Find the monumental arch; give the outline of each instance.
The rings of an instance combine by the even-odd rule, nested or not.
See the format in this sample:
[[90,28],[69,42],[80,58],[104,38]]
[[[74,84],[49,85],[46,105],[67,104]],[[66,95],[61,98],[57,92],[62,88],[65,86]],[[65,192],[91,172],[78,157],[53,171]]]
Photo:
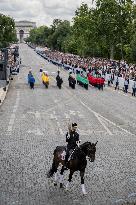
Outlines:
[[25,21],[16,21],[15,24],[16,31],[17,35],[17,37],[20,43],[24,42],[24,39],[28,37],[29,37],[29,33],[31,29],[36,28],[36,23],[35,22]]

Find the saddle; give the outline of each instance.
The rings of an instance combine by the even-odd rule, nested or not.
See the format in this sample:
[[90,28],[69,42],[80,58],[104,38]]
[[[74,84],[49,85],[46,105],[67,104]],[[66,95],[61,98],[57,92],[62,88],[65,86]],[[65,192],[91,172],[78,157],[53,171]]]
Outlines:
[[[75,150],[75,149],[73,150],[74,149],[70,149],[69,152],[69,154],[68,161],[75,158],[73,158],[73,154]],[[61,159],[64,160],[65,160],[67,148],[65,146],[65,150],[61,153]]]
[[[71,149],[69,150],[69,154],[68,161],[76,159],[78,157],[80,148],[78,147],[74,148],[76,149]],[[65,147],[65,148],[61,154],[61,159],[64,160],[65,160],[66,153],[67,149],[67,147]],[[59,149],[60,148],[60,151],[62,147],[57,147]]]

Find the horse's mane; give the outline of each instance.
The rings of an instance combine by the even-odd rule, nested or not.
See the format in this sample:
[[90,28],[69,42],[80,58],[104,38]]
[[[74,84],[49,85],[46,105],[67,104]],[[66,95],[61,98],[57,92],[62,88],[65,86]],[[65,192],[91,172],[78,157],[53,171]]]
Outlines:
[[89,141],[85,142],[82,144],[80,146],[81,150],[84,146],[85,147],[91,143],[92,142],[87,142]]

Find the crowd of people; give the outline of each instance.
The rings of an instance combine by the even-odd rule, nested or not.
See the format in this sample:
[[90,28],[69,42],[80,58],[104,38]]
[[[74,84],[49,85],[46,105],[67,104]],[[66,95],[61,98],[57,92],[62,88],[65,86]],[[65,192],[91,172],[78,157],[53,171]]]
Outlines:
[[68,65],[74,68],[81,69],[83,69],[91,72],[94,71],[95,71],[96,75],[98,73],[104,75],[107,73],[109,74],[110,72],[113,76],[114,75],[125,78],[134,79],[136,78],[136,65],[132,64],[129,64],[125,61],[124,60],[120,61],[105,59],[99,58],[90,58],[92,57],[84,58],[77,55],[63,53],[58,51],[54,51],[46,50],[45,53],[49,58],[59,62],[63,64]]
[[74,72],[79,72],[77,71],[83,70],[87,72],[87,73],[91,73],[93,76],[98,77],[102,76],[101,77],[105,78],[106,74],[108,74],[108,85],[109,87],[111,83],[112,85],[114,80],[115,82],[115,91],[118,87],[119,89],[119,77],[123,78],[124,80],[124,87],[123,89],[126,94],[128,92],[129,80],[133,80],[134,81],[132,87],[132,96],[135,96],[136,90],[136,65],[134,64],[128,64],[126,61],[122,60],[121,61],[105,59],[101,58],[96,58],[86,57],[88,58],[81,57],[77,55],[59,52],[60,51],[55,51],[47,50],[47,49],[43,52],[45,52],[46,56],[50,59],[60,63],[61,66],[61,64],[66,68],[70,67],[71,70],[72,68]]
[[[74,73],[78,73],[82,71],[82,70],[86,72],[86,74],[90,73],[93,77],[99,78],[101,77],[105,79],[108,85],[108,86],[113,85],[114,85],[115,89],[116,90],[120,88],[126,93],[131,89],[132,91],[132,96],[135,96],[136,92],[136,65],[134,64],[130,64],[128,63],[124,60],[118,61],[120,60],[112,60],[103,58],[87,57],[81,57],[81,56],[57,51],[53,51],[47,48],[43,51],[42,49],[42,53],[44,53],[47,59],[57,65],[62,66],[66,69],[73,72]],[[123,86],[121,85],[122,83],[123,81]]]

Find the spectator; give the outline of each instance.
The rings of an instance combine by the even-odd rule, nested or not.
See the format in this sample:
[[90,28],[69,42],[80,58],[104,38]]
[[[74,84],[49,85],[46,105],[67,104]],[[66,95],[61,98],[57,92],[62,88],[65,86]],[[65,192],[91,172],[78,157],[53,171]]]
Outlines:
[[110,86],[111,80],[111,74],[109,74],[108,79],[108,86]]
[[129,79],[125,78],[124,85],[124,92],[127,93],[128,91],[128,80]]
[[119,79],[117,75],[117,78],[115,80],[115,90],[118,89],[119,91]]
[[135,96],[136,90],[136,79],[133,80],[132,91],[132,96]]

